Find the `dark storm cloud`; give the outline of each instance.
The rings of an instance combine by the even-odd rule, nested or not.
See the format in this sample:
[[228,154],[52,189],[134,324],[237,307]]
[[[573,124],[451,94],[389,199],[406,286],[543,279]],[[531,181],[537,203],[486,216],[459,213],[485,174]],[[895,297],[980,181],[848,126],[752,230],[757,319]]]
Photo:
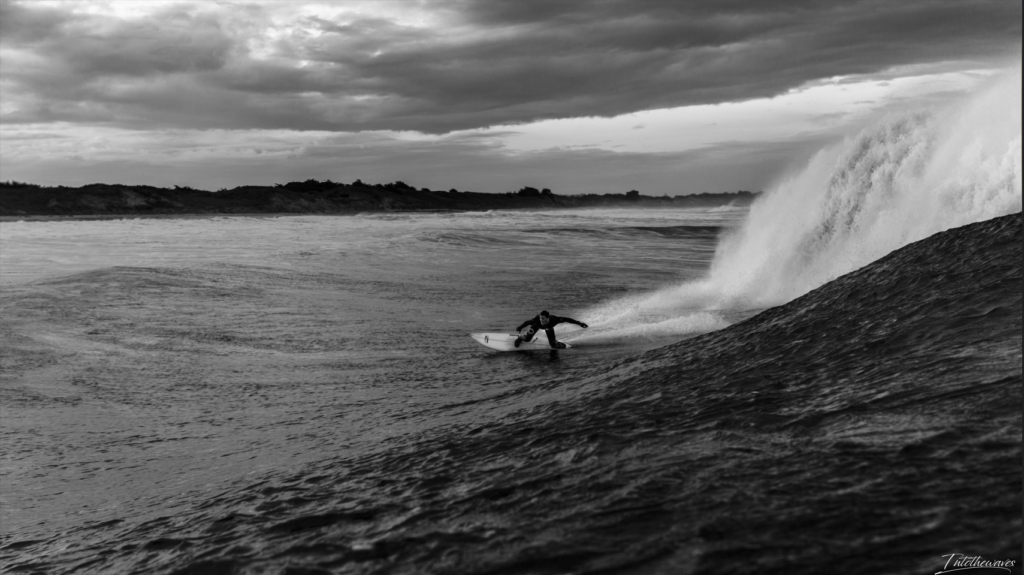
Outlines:
[[983,62],[1019,54],[1022,3],[1005,0],[792,2],[735,1],[677,2],[622,0],[526,2],[440,0],[426,4],[449,21],[441,28],[410,27],[380,16],[335,22],[327,17],[293,17],[294,24],[270,41],[272,57],[253,54],[249,41],[263,38],[268,13],[290,5],[186,4],[140,20],[114,20],[14,2],[0,2],[0,43],[5,49],[2,64],[4,97],[14,106],[3,122],[89,121],[141,128],[275,128],[349,130],[393,129],[438,132],[566,117],[614,115],[648,109],[771,97],[810,81],[840,75],[877,73],[895,66],[958,60]]
[[[0,6],[0,45],[5,51],[0,61],[5,99],[17,106],[16,110],[1,117],[6,122],[62,121],[104,123],[124,122],[131,117],[153,117],[155,126],[174,125],[183,121],[178,117],[161,118],[166,98],[163,89],[176,85],[187,90],[201,74],[223,68],[233,44],[215,19],[176,9],[167,10],[150,19],[126,21],[89,15],[74,15],[58,9],[2,2]],[[203,98],[192,102],[200,109],[216,105],[216,101]]]
[[81,82],[84,78],[100,76],[139,76],[186,72],[198,72],[217,69],[223,66],[232,43],[212,17],[192,15],[183,10],[167,10],[148,20],[126,22],[93,16],[74,17],[53,9],[26,7],[5,1],[0,6],[0,32],[3,44],[30,51],[58,72],[72,73],[75,77],[67,80]]

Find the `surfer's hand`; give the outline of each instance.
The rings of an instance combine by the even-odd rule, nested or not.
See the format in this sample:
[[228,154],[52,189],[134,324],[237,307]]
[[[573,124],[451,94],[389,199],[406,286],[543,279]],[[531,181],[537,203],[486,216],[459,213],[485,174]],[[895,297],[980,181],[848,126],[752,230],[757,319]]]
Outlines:
[[587,328],[589,327],[588,324],[584,323],[581,322],[580,325],[583,328]]

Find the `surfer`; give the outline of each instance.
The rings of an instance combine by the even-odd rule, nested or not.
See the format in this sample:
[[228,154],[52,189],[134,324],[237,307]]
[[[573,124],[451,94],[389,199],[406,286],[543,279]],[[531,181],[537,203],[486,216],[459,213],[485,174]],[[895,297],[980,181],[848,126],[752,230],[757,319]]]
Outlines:
[[544,310],[534,317],[521,324],[515,331],[520,332],[525,328],[527,328],[525,333],[521,333],[514,342],[514,346],[518,348],[522,342],[530,342],[539,330],[544,330],[546,334],[551,348],[555,349],[566,348],[565,344],[557,341],[555,337],[554,326],[560,323],[572,323],[578,325],[583,328],[588,328],[587,324],[571,318],[555,316],[551,315],[548,311]]

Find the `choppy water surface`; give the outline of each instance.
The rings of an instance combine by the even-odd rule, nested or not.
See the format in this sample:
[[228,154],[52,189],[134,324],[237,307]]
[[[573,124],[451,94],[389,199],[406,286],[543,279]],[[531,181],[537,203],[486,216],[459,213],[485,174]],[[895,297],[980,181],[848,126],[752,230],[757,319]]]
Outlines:
[[[580,232],[580,228],[535,232],[552,240],[519,248],[559,256],[520,262],[519,273],[495,271],[501,248],[464,246],[494,232],[458,230],[459,215],[442,232],[395,238],[404,267],[389,275],[380,256],[340,270],[322,263],[275,264],[280,254],[249,264],[208,261],[164,267],[119,266],[5,286],[0,296],[3,318],[3,529],[0,558],[17,571],[67,573],[584,573],[818,573],[831,566],[844,573],[914,572],[941,567],[943,554],[965,552],[1013,560],[1020,537],[1021,226],[1019,214],[930,238],[784,305],[722,330],[685,339],[706,324],[750,312],[679,307],[564,257],[573,234],[634,254],[619,265],[665,258],[667,246],[709,255],[715,241],[705,220],[695,229],[677,221],[694,214],[676,214],[672,225]],[[551,284],[565,306],[544,305],[591,322],[595,333],[564,331],[577,347],[564,352],[494,354],[464,336],[537,303],[538,287]],[[611,298],[601,305],[573,308],[567,301],[590,292]],[[418,240],[447,265],[411,257]],[[508,284],[515,288],[489,310],[484,300]],[[524,281],[486,280],[494,272],[522,279],[522,268],[533,270]],[[459,259],[459,249],[473,253],[480,275]],[[437,236],[454,234],[462,247],[451,251]]]
[[[669,329],[648,313],[610,320],[598,304],[616,297],[699,276],[706,270],[722,228],[734,226],[746,213],[742,210],[618,210],[439,214],[387,214],[346,217],[214,218],[3,223],[2,282],[7,285],[5,314],[18,329],[7,361],[4,409],[4,532],[23,538],[110,520],[128,521],[169,514],[196,504],[197,498],[255,477],[280,473],[307,462],[382,448],[436,425],[477,424],[532,405],[585,393],[592,382],[572,378],[577,370],[726,324],[728,315],[695,311],[689,325],[677,314]],[[578,347],[570,354],[495,354],[465,336],[470,331],[511,329],[543,308],[594,324],[586,335],[571,325],[558,330]]]

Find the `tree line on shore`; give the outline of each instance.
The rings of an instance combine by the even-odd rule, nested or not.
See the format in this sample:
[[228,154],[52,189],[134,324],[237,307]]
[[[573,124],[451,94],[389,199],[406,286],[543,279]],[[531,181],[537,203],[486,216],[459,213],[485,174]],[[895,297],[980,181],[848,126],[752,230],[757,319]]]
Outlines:
[[636,190],[620,193],[557,195],[550,189],[525,186],[516,191],[497,193],[417,188],[401,181],[384,184],[367,184],[358,179],[349,184],[325,180],[308,179],[269,186],[242,186],[213,192],[186,186],[163,188],[145,185],[91,184],[79,187],[49,186],[13,181],[0,182],[0,216],[63,216],[121,214],[293,213],[346,213],[362,211],[472,210],[561,207],[582,207],[621,204],[652,206],[661,205],[744,205],[752,202],[756,194],[745,190],[728,193],[708,193],[677,196],[645,196]]

